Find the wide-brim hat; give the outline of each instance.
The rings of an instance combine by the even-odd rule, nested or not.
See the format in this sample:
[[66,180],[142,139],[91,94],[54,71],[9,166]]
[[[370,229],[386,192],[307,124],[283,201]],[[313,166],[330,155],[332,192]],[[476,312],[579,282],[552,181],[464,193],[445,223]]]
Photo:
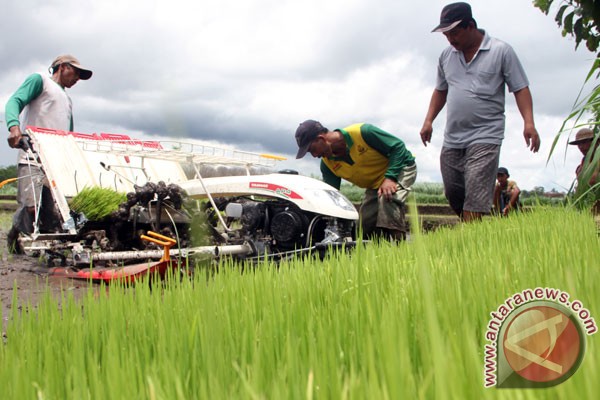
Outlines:
[[586,142],[586,141],[590,141],[594,139],[594,133],[591,129],[587,128],[582,128],[577,132],[575,136],[575,140],[569,142],[569,144],[574,145],[575,145]]

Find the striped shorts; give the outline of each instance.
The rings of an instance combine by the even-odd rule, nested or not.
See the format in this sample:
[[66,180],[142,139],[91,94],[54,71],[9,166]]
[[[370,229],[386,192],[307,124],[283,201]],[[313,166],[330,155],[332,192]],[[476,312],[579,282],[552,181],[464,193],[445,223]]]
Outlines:
[[467,211],[486,214],[490,213],[493,202],[493,194],[499,160],[501,146],[492,144],[475,144],[463,149],[458,149],[443,147],[440,156],[440,163],[445,195],[451,207],[457,215],[461,216],[463,211]]

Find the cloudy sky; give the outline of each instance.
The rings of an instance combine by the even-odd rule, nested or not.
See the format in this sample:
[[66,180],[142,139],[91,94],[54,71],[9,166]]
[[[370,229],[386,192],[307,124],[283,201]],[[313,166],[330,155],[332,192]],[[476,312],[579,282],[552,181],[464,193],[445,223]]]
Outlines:
[[[95,73],[91,81],[82,81],[72,88],[76,131],[126,133],[134,137],[166,137],[187,138],[234,146],[241,150],[271,153],[289,157],[280,167],[296,169],[306,174],[318,174],[318,161],[309,156],[295,161],[294,129],[305,119],[317,119],[330,129],[358,122],[370,122],[402,138],[417,158],[420,181],[441,182],[438,160],[445,122],[444,111],[435,121],[433,142],[425,148],[418,135],[435,82],[436,59],[448,43],[443,35],[429,32],[438,23],[440,11],[447,1],[362,0],[23,0],[3,2],[0,30],[0,102],[4,104],[29,73],[45,71],[56,54],[71,53]],[[594,56],[583,47],[575,52],[573,39],[563,38],[553,18],[533,7],[531,0],[471,0],[474,16],[481,28],[513,45],[527,71],[533,96],[536,124],[543,141],[539,154],[529,153],[522,138],[522,121],[512,95],[507,95],[506,135],[500,161],[524,190],[540,186],[561,190],[569,188],[581,155],[563,139],[547,165],[551,143],[576,99]],[[17,154],[5,144],[0,147],[0,165],[13,165]],[[0,107],[0,121],[5,118]]]

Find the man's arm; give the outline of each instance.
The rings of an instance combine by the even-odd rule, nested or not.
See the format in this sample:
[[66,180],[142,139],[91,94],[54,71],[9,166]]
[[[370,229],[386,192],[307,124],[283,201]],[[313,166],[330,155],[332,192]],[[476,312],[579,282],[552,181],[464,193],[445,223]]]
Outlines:
[[377,127],[370,124],[365,124],[361,126],[361,134],[366,143],[380,153],[388,158],[388,167],[384,175],[384,179],[378,190],[378,196],[384,196],[389,201],[393,195],[397,190],[397,177],[406,166],[414,164],[414,157],[406,147],[403,141],[397,137]]
[[41,75],[37,74],[33,74],[28,77],[12,96],[8,101],[5,107],[5,115],[7,126],[9,132],[8,143],[10,147],[14,148],[18,147],[22,135],[19,123],[19,115],[25,107],[27,105],[41,94],[43,89],[43,81]]
[[511,208],[514,208],[517,204],[520,193],[520,189],[515,184],[512,191],[511,192],[511,196],[509,204],[510,204]]
[[435,119],[439,113],[443,108],[445,106],[448,92],[447,90],[442,90],[434,89],[430,102],[427,114],[420,133],[421,138],[424,145],[427,146],[427,143],[430,143],[433,130],[432,124]]
[[527,146],[534,153],[538,151],[540,146],[540,138],[534,124],[533,109],[533,103],[531,93],[528,87],[524,88],[514,92],[516,102],[524,122],[524,136]]
[[510,193],[510,198],[508,203],[503,211],[503,214],[506,215],[510,212],[509,211],[515,208],[517,204],[520,193],[520,190],[515,182],[514,183],[513,181],[512,186]]

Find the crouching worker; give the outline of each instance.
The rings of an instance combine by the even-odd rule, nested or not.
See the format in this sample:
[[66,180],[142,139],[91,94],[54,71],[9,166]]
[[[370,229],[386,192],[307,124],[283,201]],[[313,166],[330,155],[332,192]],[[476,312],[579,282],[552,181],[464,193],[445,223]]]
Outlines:
[[520,190],[514,180],[509,180],[510,175],[507,169],[503,167],[499,167],[497,173],[497,182],[495,186],[494,199],[494,204],[496,212],[506,217],[510,211],[518,211],[521,207],[519,198],[520,194]]
[[417,170],[414,156],[406,148],[404,142],[395,136],[372,125],[361,123],[330,131],[317,121],[308,120],[301,123],[296,131],[295,136],[299,148],[296,158],[303,158],[308,152],[314,157],[322,158],[320,167],[324,182],[339,190],[342,178],[366,190],[360,209],[361,227],[365,238],[380,236],[396,240],[405,240],[407,231],[405,202],[417,175]]

